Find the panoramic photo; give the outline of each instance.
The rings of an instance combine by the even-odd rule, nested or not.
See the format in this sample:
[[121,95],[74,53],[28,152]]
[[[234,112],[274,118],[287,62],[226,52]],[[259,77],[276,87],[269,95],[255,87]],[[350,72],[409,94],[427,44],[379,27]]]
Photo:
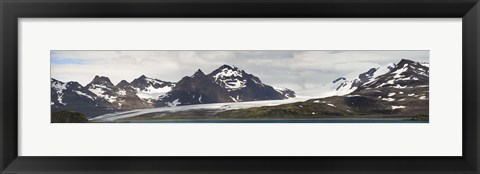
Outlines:
[[429,123],[429,50],[406,50],[402,51],[380,50],[371,51],[353,50],[314,51],[290,50],[252,51],[116,51],[52,50],[50,54],[51,60],[51,123]]

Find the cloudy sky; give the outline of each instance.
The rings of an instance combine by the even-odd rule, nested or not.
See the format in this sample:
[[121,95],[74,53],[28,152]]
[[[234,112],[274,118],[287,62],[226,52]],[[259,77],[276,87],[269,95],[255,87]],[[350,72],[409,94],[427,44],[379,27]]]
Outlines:
[[385,66],[390,63],[397,63],[403,58],[421,62],[429,62],[429,51],[51,51],[51,77],[63,81],[76,81],[84,85],[88,84],[95,75],[108,76],[114,84],[122,80],[132,81],[142,75],[162,80],[175,82],[186,76],[192,75],[199,68],[207,74],[224,64],[233,65],[251,74],[258,76],[264,83],[275,86],[289,88],[295,90],[309,90],[330,82],[339,77],[354,72],[362,72],[374,67]]

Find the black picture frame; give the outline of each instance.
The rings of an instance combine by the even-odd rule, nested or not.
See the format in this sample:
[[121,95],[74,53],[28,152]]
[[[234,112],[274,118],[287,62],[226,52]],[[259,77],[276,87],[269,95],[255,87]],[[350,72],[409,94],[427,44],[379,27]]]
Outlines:
[[[479,42],[480,6],[477,0],[282,0],[144,0],[140,1],[130,0],[109,1],[105,0],[0,0],[1,29],[0,36],[1,69],[0,73],[0,119],[1,123],[0,136],[0,173],[168,173],[479,173],[479,116],[478,112],[479,70]],[[463,152],[462,157],[205,157],[30,157],[18,156],[18,55],[18,18],[45,18],[94,18],[103,17],[107,18],[198,17],[232,18],[239,17],[250,17],[324,18],[343,17],[364,18],[462,18],[463,55],[462,59],[463,87],[463,126],[462,130]]]

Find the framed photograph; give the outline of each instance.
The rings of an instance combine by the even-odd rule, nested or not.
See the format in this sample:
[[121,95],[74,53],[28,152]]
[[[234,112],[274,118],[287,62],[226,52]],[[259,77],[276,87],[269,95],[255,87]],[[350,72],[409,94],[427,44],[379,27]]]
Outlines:
[[96,173],[100,172],[145,173],[444,173],[479,173],[478,115],[479,5],[477,0],[452,1],[448,0],[408,1],[336,1],[324,0],[302,1],[164,1],[160,0],[140,1],[39,0],[35,1],[4,1],[0,3],[1,32],[0,139],[0,168],[2,173]]
[[[258,51],[104,51],[76,51],[52,50],[51,55],[51,123],[58,123],[429,123],[429,51],[421,50],[395,51],[306,51],[302,50]],[[124,78],[134,78],[128,81]]]

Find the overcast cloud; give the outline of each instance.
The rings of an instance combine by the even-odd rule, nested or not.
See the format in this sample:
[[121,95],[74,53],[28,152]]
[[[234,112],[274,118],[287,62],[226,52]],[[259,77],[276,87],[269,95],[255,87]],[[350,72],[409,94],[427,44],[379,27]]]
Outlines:
[[122,80],[132,81],[142,75],[162,80],[175,82],[186,76],[192,75],[199,68],[207,74],[224,64],[233,65],[259,77],[266,84],[298,90],[311,89],[330,82],[339,77],[354,72],[362,72],[374,67],[385,66],[390,63],[398,63],[402,58],[422,62],[429,62],[429,51],[51,51],[51,77],[63,81],[76,81],[84,85],[88,84],[95,75],[108,76],[114,84]]

